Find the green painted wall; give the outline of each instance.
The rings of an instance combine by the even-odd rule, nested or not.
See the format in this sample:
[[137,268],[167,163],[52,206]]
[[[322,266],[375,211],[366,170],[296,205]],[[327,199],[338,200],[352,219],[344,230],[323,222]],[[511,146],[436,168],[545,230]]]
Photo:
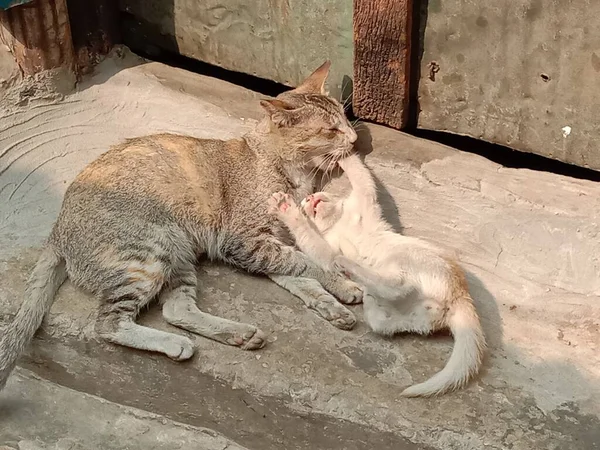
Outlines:
[[132,47],[143,45],[174,50],[186,56],[233,70],[280,82],[291,86],[296,85],[327,58],[333,62],[329,82],[329,88],[332,95],[339,96],[344,75],[351,77],[353,52],[352,35],[352,0],[337,0],[329,1],[305,0],[121,0],[121,10],[128,13],[130,18],[126,23],[125,39],[136,43]]

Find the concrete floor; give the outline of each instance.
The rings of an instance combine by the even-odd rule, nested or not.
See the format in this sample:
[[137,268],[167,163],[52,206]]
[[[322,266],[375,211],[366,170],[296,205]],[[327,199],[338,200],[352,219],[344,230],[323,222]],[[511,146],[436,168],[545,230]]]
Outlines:
[[[443,367],[453,346],[450,336],[379,338],[360,323],[351,332],[339,331],[304,308],[301,302],[269,281],[220,266],[202,265],[199,305],[213,314],[258,325],[270,335],[268,345],[258,352],[246,352],[197,337],[198,352],[191,362],[177,364],[163,357],[107,345],[96,340],[92,326],[96,306],[91,298],[66,282],[48,319],[20,365],[48,382],[20,369],[5,392],[0,393],[0,444],[25,449],[35,439],[42,448],[238,448],[226,438],[250,449],[600,449],[600,239],[600,184],[541,172],[504,168],[483,158],[376,126],[364,128],[359,145],[371,153],[366,160],[383,184],[382,199],[390,220],[407,234],[423,237],[457,251],[465,267],[491,348],[481,375],[465,389],[436,399],[403,399],[397,394],[410,383],[422,381]],[[3,105],[0,115],[0,309],[5,323],[21,302],[25,280],[56,217],[66,186],[85,165],[121,139],[162,131],[223,138],[241,135],[260,117],[257,94],[229,84],[154,63],[144,64],[126,53],[106,60],[73,94],[56,103],[30,98],[18,106]],[[168,330],[155,307],[142,318],[144,323]],[[169,436],[182,429],[178,446],[168,446],[160,436]],[[126,425],[110,429],[105,420],[121,416]],[[130,433],[137,429],[153,431],[135,440]],[[344,179],[333,182],[332,189],[345,189]],[[115,447],[101,442],[122,438]]]
[[5,444],[0,449],[12,448],[22,450],[88,450],[155,449],[159,450],[186,449],[245,450],[240,446],[211,430],[178,423],[161,416],[133,408],[120,405],[46,381],[23,369],[17,369],[4,392],[0,409],[0,419],[2,426],[0,433],[0,444]]

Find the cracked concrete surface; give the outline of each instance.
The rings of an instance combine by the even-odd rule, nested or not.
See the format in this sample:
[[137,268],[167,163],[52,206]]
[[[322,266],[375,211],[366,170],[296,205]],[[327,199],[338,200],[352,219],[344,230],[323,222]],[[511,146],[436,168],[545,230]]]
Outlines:
[[[48,319],[21,365],[50,381],[127,406],[151,412],[180,423],[209,428],[250,449],[359,449],[382,448],[423,449],[600,449],[600,261],[600,184],[531,170],[504,168],[483,158],[370,124],[363,131],[360,144],[382,186],[381,197],[389,220],[405,233],[429,239],[457,252],[469,274],[469,283],[491,347],[482,372],[466,389],[435,399],[403,399],[398,393],[410,383],[422,381],[443,367],[453,346],[450,336],[380,338],[360,323],[350,333],[335,329],[271,282],[218,265],[202,265],[199,306],[221,316],[258,325],[269,334],[268,346],[257,352],[246,352],[197,337],[197,356],[189,363],[176,364],[161,357],[107,345],[96,340],[92,326],[96,306],[91,298],[66,282]],[[129,55],[107,59],[73,94],[56,103],[31,99],[29,105],[2,108],[0,126],[0,306],[5,322],[21,302],[26,277],[58,212],[66,186],[84,166],[121,139],[162,131],[221,138],[239,136],[260,117],[259,95],[226,83],[153,63],[143,64]],[[13,418],[10,440],[29,439],[26,423]],[[157,328],[168,329],[154,307],[141,320]],[[331,189],[345,189],[345,179],[334,180]]]

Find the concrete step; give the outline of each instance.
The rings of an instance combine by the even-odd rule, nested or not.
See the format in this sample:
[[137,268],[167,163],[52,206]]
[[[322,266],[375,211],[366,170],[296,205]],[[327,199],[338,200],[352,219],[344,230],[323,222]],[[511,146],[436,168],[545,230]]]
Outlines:
[[187,425],[170,420],[163,416],[120,405],[95,396],[83,393],[45,381],[27,370],[17,369],[2,394],[0,406],[0,450],[89,450],[93,449],[112,450],[188,449],[209,450],[244,450],[245,448],[209,429]]
[[[400,435],[363,424],[355,423],[311,410],[310,402],[320,396],[304,384],[310,377],[310,367],[327,359],[324,349],[320,350],[312,343],[303,345],[293,323],[283,324],[276,317],[284,311],[285,316],[304,315],[305,311],[291,296],[268,280],[253,278],[223,266],[214,266],[200,273],[204,305],[207,311],[219,314],[219,303],[227,309],[234,307],[238,312],[226,316],[241,321],[253,310],[265,319],[256,322],[267,323],[267,310],[276,311],[271,319],[269,347],[284,350],[283,354],[270,356],[264,352],[248,352],[196,337],[197,354],[190,362],[176,363],[163,356],[110,345],[96,340],[90,330],[93,325],[86,313],[89,299],[67,282],[54,309],[58,311],[40,331],[31,350],[21,361],[22,366],[55,383],[123,405],[155,413],[181,423],[210,428],[252,449],[341,449],[394,448],[410,450],[427,449],[427,445],[416,445]],[[142,316],[141,323],[157,328],[178,332],[163,322],[157,307]],[[329,329],[330,325],[310,313],[306,314],[313,327]],[[331,373],[331,388],[339,389],[350,385]],[[295,371],[304,381],[287,384],[287,370]],[[364,367],[379,370],[377,360],[365,360]],[[268,394],[275,386],[285,387],[281,395]],[[259,389],[248,388],[247,382],[258,383]],[[320,394],[329,396],[335,402],[335,396],[324,391]]]

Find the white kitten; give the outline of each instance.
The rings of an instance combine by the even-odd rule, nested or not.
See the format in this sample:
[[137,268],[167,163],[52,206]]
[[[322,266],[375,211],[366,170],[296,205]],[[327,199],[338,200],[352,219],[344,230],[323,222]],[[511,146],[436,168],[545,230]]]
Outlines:
[[479,369],[485,347],[485,339],[469,292],[464,273],[456,261],[434,246],[422,240],[395,233],[383,218],[377,199],[376,186],[369,169],[364,166],[356,154],[338,162],[351,181],[352,191],[348,197],[340,198],[321,192],[308,196],[302,203],[304,214],[287,193],[274,193],[270,203],[270,212],[277,215],[294,235],[298,247],[325,268],[337,269],[365,287],[364,308],[366,322],[375,332],[386,335],[402,332],[430,333],[448,327],[456,340],[451,357],[443,370],[425,382],[409,387],[401,393],[405,396],[431,396],[462,387]]

